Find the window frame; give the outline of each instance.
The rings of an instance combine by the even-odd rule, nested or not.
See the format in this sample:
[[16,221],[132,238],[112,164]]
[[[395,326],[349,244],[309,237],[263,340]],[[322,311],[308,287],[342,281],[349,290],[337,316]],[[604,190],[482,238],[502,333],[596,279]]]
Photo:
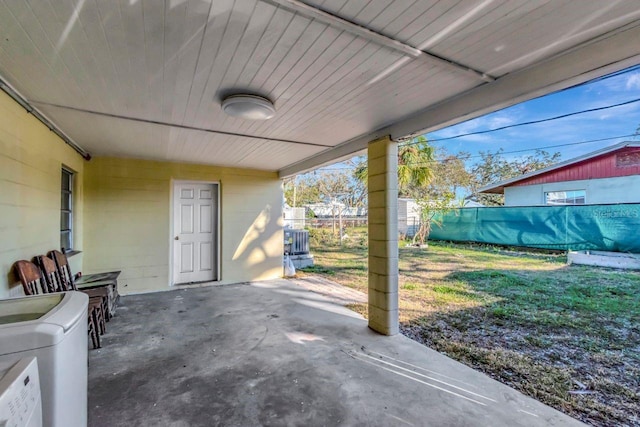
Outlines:
[[[73,230],[74,226],[74,218],[73,214],[74,208],[73,202],[74,202],[73,192],[74,188],[74,177],[75,173],[70,169],[62,166],[61,171],[61,180],[60,189],[61,193],[60,220],[60,248],[65,252],[73,251],[74,242],[73,238],[74,234]],[[64,213],[68,215],[68,223],[64,224],[69,228],[63,228]],[[64,247],[62,243],[66,241],[64,237],[68,233],[68,240],[70,247]],[[64,196],[68,197],[68,209],[65,209],[63,201]],[[65,189],[65,178],[68,177],[68,189]]]
[[[585,205],[587,204],[586,189],[575,189],[571,190],[566,190],[544,191],[544,202],[546,206],[564,206]],[[574,202],[554,203],[550,203],[549,198],[549,194],[553,193],[565,193],[565,198],[560,200],[566,201],[571,200]],[[581,203],[576,203],[576,199],[581,199],[584,201]],[[577,193],[572,195],[570,197],[570,193]]]

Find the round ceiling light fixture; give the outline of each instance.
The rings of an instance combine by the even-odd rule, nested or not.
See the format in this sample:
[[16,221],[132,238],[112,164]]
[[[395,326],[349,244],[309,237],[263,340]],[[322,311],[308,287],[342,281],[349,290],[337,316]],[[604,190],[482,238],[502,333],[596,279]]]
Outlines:
[[275,116],[276,112],[275,108],[272,102],[266,98],[260,96],[243,94],[227,96],[222,102],[222,108],[225,113],[231,116],[251,120],[268,120]]

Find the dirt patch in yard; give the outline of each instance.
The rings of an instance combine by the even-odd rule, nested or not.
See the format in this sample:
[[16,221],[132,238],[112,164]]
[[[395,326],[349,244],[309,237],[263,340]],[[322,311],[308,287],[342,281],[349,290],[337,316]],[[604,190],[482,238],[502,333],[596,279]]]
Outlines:
[[[402,333],[438,351],[481,371],[502,382],[526,394],[577,418],[594,425],[638,425],[638,408],[639,372],[637,360],[627,356],[624,349],[608,350],[608,346],[591,331],[585,334],[577,329],[572,331],[512,325],[500,315],[496,316],[480,308],[448,314],[428,316],[417,321],[401,324]],[[623,332],[603,325],[609,335]]]
[[[511,251],[501,248],[433,243],[426,249],[400,248],[400,312],[402,333],[578,419],[596,426],[624,425],[640,426],[640,273],[566,265],[564,256],[554,253]],[[313,248],[316,265],[311,271],[363,292],[367,289],[366,246]],[[354,302],[350,307],[366,316],[366,303]]]

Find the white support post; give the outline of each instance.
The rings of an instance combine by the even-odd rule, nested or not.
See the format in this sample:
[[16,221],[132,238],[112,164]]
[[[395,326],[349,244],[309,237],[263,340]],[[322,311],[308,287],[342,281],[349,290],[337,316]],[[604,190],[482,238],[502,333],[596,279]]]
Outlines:
[[385,335],[394,335],[399,332],[398,309],[398,252],[397,189],[397,143],[393,141],[388,136],[369,142],[368,147],[368,239],[369,245],[368,304],[369,328]]

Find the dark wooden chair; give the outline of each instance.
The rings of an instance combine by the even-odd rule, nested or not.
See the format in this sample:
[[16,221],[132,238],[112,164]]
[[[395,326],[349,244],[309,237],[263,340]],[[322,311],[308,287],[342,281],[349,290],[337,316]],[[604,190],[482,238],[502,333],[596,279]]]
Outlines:
[[35,263],[39,268],[42,274],[42,276],[46,289],[45,293],[63,292],[68,290],[63,284],[58,273],[54,262],[48,258],[44,256],[34,256]]
[[[42,255],[35,257],[36,263],[39,266],[48,289],[52,290],[52,292],[60,292],[77,290],[73,284],[73,282],[69,282],[62,280],[55,262],[47,256]],[[102,292],[99,290],[91,290],[89,291],[82,291],[89,296],[89,306],[95,308],[92,313],[95,323],[95,329],[100,335],[106,332],[106,322],[108,307],[107,296],[106,292]]]
[[[104,318],[108,321],[115,313],[118,296],[117,287],[117,277],[120,272],[101,273],[92,275],[83,276],[80,284],[77,283],[72,272],[66,256],[63,252],[52,250],[46,255],[54,261],[60,277],[65,286],[70,289],[82,291],[92,296],[98,296],[105,297],[107,307]],[[107,280],[101,280],[99,279],[107,276]],[[96,279],[94,282],[91,277]]]
[[19,279],[22,285],[25,295],[36,295],[42,293],[48,293],[49,289],[48,289],[41,272],[37,265],[29,261],[21,260],[14,263],[13,268],[16,275]]
[[[13,268],[23,288],[25,295],[29,296],[34,295],[44,294],[61,291],[61,282],[57,276],[57,271],[51,260],[43,262],[41,268],[35,263],[25,260],[21,260],[14,263]],[[99,323],[102,317],[103,319],[101,301],[95,301],[92,304],[91,299],[88,306],[88,332],[96,334],[100,331],[100,327]],[[95,349],[100,347],[99,337],[90,336]],[[42,262],[41,258],[47,257],[37,257],[38,262]]]
[[[56,260],[55,253],[53,257],[49,255],[46,257],[42,256],[38,257],[38,265],[46,263],[47,266],[41,265],[41,269],[47,268],[49,270],[54,269],[56,274],[47,274],[50,276],[55,276],[59,282],[60,286],[63,291],[80,291],[86,294],[91,298],[100,298],[101,302],[102,312],[101,316],[105,321],[109,321],[111,317],[109,306],[109,301],[110,293],[108,287],[101,287],[90,289],[78,289],[74,283],[68,264],[59,264]],[[66,262],[66,257],[60,253],[64,260]],[[104,327],[100,330],[107,330]]]
[[89,305],[93,305],[97,308],[93,314],[95,318],[95,325],[100,336],[106,334],[106,313],[104,301],[104,298],[100,297],[89,297]]
[[93,320],[91,315],[88,322],[88,334],[92,342],[93,347],[94,349],[99,348],[101,348],[100,337],[100,336],[96,328],[95,322]]
[[66,257],[61,251],[54,250],[47,253],[47,257],[53,261],[61,279],[65,284],[68,288],[69,287],[74,290],[78,290],[75,285],[68,261]]
[[[35,295],[53,292],[54,286],[48,284],[42,269],[32,262],[24,260],[15,262],[13,268],[23,287],[25,295]],[[100,348],[99,332],[100,328],[99,324],[101,317],[101,303],[98,301],[90,302],[88,306],[88,332],[92,340],[93,348]],[[43,267],[51,272],[51,263],[46,263],[47,267]]]

